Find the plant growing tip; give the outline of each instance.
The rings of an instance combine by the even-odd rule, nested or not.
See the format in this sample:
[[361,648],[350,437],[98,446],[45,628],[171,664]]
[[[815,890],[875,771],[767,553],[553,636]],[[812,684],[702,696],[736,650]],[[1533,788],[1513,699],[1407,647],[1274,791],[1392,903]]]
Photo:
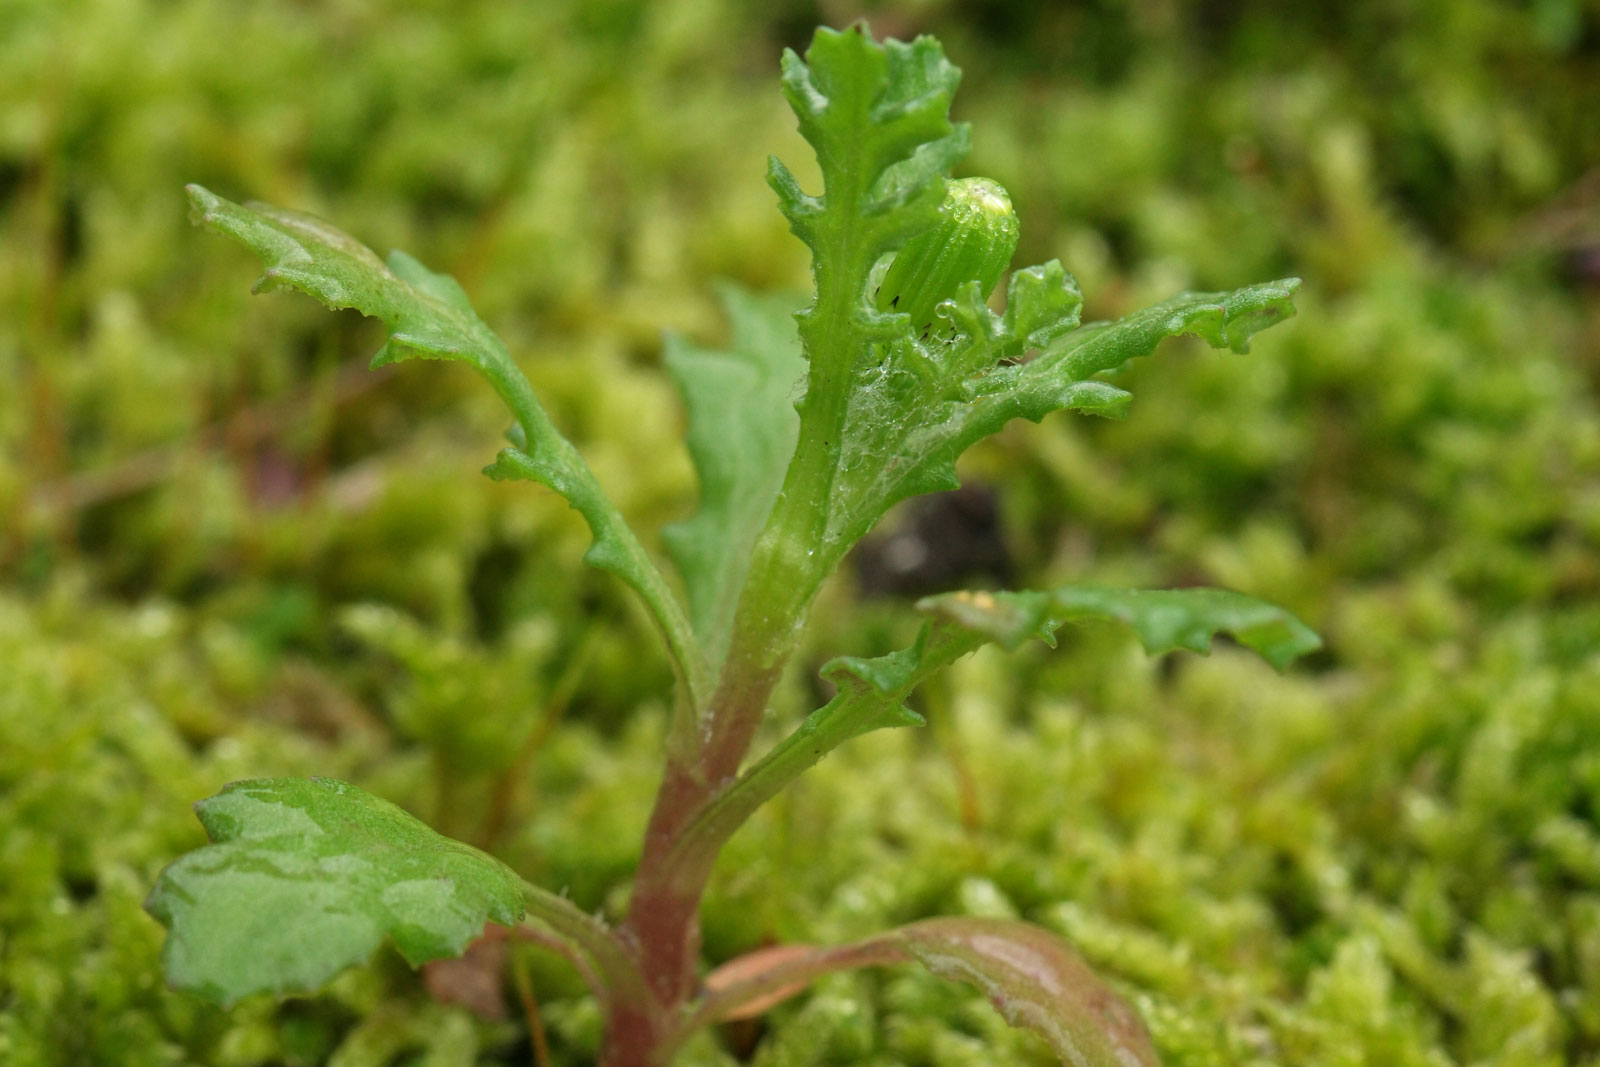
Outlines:
[[924,334],[933,326],[935,309],[946,300],[953,300],[966,285],[976,283],[979,297],[987,299],[1014,255],[1019,236],[1019,224],[1009,196],[1000,184],[986,178],[970,178],[945,182],[936,225],[909,240],[895,256],[877,292],[875,302],[879,311],[893,311],[908,315],[915,330]]
[[746,760],[779,673],[791,656],[815,591],[846,553],[899,499],[957,485],[955,461],[965,449],[1019,417],[1035,421],[1058,409],[1120,416],[1129,395],[1095,377],[1181,333],[1243,352],[1252,334],[1292,315],[1293,280],[1175,298],[1117,321],[1081,326],[1078,285],[1055,260],[1010,273],[1002,313],[986,306],[1018,246],[1018,221],[1003,187],[986,178],[949,179],[971,136],[947,114],[959,74],[933,38],[878,43],[856,28],[818,31],[805,56],[784,53],[781,88],[817,158],[822,187],[810,193],[774,158],[768,177],[794,233],[811,247],[815,294],[806,308],[729,289],[732,350],[720,353],[670,338],[666,361],[689,410],[688,446],[701,483],[699,509],[664,533],[678,579],[667,578],[543,408],[519,368],[455,282],[397,251],[384,260],[324,221],[262,205],[242,206],[190,185],[195,221],[253,248],[265,265],[259,288],[291,288],[383,320],[389,334],[375,364],[423,358],[461,362],[481,374],[507,405],[512,439],[486,473],[545,484],[584,516],[594,537],[585,560],[623,580],[649,609],[677,674],[676,718],[626,917],[616,929],[526,882],[489,855],[442,837],[400,810],[342,782],[271,779],[231,784],[199,807],[212,843],[169,866],[148,905],[170,931],[163,957],[169,981],[227,1004],[252,993],[307,991],[391,939],[411,964],[458,953],[489,923],[528,923],[532,937],[566,956],[596,991],[606,1022],[601,1062],[609,1067],[663,1067],[696,1026],[761,1010],[823,973],[848,967],[917,962],[939,975],[977,985],[1013,1024],[1036,1030],[1073,1067],[1137,1067],[1158,1062],[1140,1021],[1059,938],[1027,923],[929,918],[849,946],[764,950],[700,980],[699,905],[718,851],[755,810],[835,748],[868,731],[922,723],[904,703],[920,683],[983,644],[1047,640],[1066,622],[1115,620],[1131,626],[1149,651],[1204,650],[1224,631],[1280,668],[1319,644],[1315,634],[1281,608],[1218,590],[1133,591],[1074,585],[1036,592],[949,594],[918,603],[925,620],[910,647],[879,658],[838,657],[823,668],[836,694],[763,755]]

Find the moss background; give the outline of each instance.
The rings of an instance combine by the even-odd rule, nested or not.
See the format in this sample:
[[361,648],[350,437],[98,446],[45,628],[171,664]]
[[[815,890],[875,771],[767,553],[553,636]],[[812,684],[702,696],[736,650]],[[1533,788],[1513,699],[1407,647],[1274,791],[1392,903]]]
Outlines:
[[[1168,1065],[1600,1065],[1600,5],[1591,0],[1409,0],[1323,5],[1116,0],[1057,5],[907,2],[868,6],[879,34],[938,33],[967,77],[955,111],[976,127],[969,172],[1005,183],[1024,222],[1019,264],[1059,255],[1084,284],[1090,317],[1114,316],[1175,291],[1303,275],[1301,315],[1237,358],[1179,344],[1121,374],[1137,401],[1122,424],[1060,416],[1003,433],[966,460],[995,513],[969,563],[1022,587],[1072,579],[1227,585],[1292,607],[1326,636],[1328,649],[1283,677],[1234,650],[1147,662],[1119,631],[1075,630],[1057,652],[975,656],[922,698],[932,729],[867,738],[825,764],[733,842],[706,909],[712,960],[776,939],[840,939],[930,913],[1022,914],[1066,934],[1141,1007]],[[493,1022],[437,1002],[387,954],[315,997],[219,1010],[161,988],[158,927],[139,907],[159,868],[203,838],[187,804],[239,776],[328,772],[358,781],[596,909],[620,906],[654,781],[669,674],[646,624],[607,578],[576,566],[584,531],[552,493],[477,477],[506,421],[491,396],[459,368],[419,364],[371,375],[374,325],[294,297],[249,298],[249,255],[185,224],[183,182],[317,212],[381,249],[401,247],[458,276],[632,520],[651,531],[693,506],[679,408],[659,366],[662,329],[716,339],[715,279],[800,291],[807,265],[760,178],[766,153],[805,159],[775,85],[777,50],[861,13],[850,3],[573,0],[530,2],[0,0],[0,1062],[13,1065],[527,1064],[530,1032],[519,1010]],[[901,970],[833,979],[754,1025],[707,1037],[682,1063],[949,1065],[1049,1062],[963,990]],[[818,698],[810,669],[835,652],[878,653],[907,632],[902,600],[876,596],[870,561],[829,590],[780,710],[788,723]],[[570,973],[530,952],[527,967],[558,1065],[588,1063],[598,1022]],[[944,546],[973,532],[945,509],[901,516]]]

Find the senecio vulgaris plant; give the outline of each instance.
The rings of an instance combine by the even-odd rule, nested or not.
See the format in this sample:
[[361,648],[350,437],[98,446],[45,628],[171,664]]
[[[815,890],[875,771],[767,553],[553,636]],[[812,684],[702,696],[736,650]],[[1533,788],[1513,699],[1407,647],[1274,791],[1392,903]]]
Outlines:
[[1077,620],[1116,619],[1130,625],[1148,650],[1205,649],[1224,630],[1281,668],[1319,640],[1285,611],[1226,590],[1133,591],[1074,585],[1044,591],[940,594],[918,602],[925,619],[911,646],[879,658],[837,658],[822,669],[835,695],[753,763],[748,752],[817,590],[849,550],[896,501],[957,486],[955,459],[1016,417],[1037,421],[1056,409],[1120,416],[1131,397],[1095,376],[1152,351],[1164,337],[1188,333],[1242,353],[1252,334],[1291,315],[1295,279],[1173,299],[1114,322],[1080,325],[1080,290],[1057,260],[1011,273],[1000,314],[986,304],[1017,246],[1017,222],[1005,190],[987,179],[949,180],[948,171],[967,151],[970,131],[947,116],[959,75],[933,38],[878,43],[859,28],[818,31],[805,56],[783,54],[781,87],[820,166],[823,188],[814,196],[775,158],[766,176],[794,233],[811,248],[816,298],[798,314],[731,293],[732,351],[713,353],[674,339],[666,360],[688,407],[688,445],[701,482],[698,512],[663,533],[680,585],[663,575],[456,282],[397,250],[386,261],[322,221],[265,206],[242,206],[190,186],[196,220],[252,248],[266,264],[257,290],[288,287],[383,320],[390,332],[375,365],[420,358],[464,361],[487,379],[512,412],[511,440],[486,473],[548,485],[584,516],[594,538],[585,560],[625,582],[646,605],[675,665],[676,693],[663,774],[624,919],[614,927],[470,846],[443,837],[391,804],[334,779],[260,779],[233,783],[196,806],[213,843],[179,859],[162,874],[147,906],[170,930],[162,955],[169,981],[226,1004],[252,993],[310,991],[390,938],[412,966],[458,954],[492,922],[517,926],[576,965],[603,1009],[605,1067],[664,1066],[695,1028],[758,1011],[832,970],[909,961],[980,988],[1011,1023],[1032,1029],[1074,1067],[1130,1067],[1158,1062],[1140,1021],[1061,939],[1028,923],[972,918],[925,919],[849,945],[765,948],[702,976],[698,911],[717,853],[753,812],[835,748],[869,731],[923,723],[904,701],[920,682],[989,641],[1011,648]]

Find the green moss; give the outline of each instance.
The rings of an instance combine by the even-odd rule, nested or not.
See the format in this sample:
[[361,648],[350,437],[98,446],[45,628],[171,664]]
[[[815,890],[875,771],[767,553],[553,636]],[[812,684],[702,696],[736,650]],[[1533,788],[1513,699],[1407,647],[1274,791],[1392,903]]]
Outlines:
[[[963,114],[982,131],[971,166],[1004,182],[1027,225],[1023,262],[1060,255],[1107,317],[1171,290],[1303,272],[1301,315],[1245,367],[1220,357],[1128,367],[1136,415],[1121,425],[1062,420],[998,439],[969,458],[970,474],[996,485],[1020,585],[1082,578],[1226,585],[1286,603],[1329,638],[1314,668],[1283,678],[1232,652],[1144,667],[1120,635],[1066,633],[1060,653],[975,657],[924,699],[930,731],[867,738],[831,759],[732,842],[707,905],[705,946],[713,962],[769,940],[837,940],[931,913],[1017,913],[1067,934],[1141,1008],[1168,1065],[1592,1065],[1600,1046],[1600,471],[1592,300],[1561,264],[1584,241],[1581,174],[1600,101],[1592,59],[1593,13],[1571,3],[1499,8],[1433,0],[1401,15],[1179,5],[1153,19],[1120,6],[968,18],[958,6],[896,5],[879,18],[939,32],[968,73]],[[442,758],[468,795],[495,789],[502,719],[435,730],[454,702],[545,704],[575,657],[587,659],[558,723],[516,775],[506,859],[591,908],[620,904],[658,766],[667,664],[638,657],[647,624],[580,567],[582,527],[553,496],[471,477],[503,429],[493,406],[444,370],[383,380],[348,368],[374,347],[369,329],[288,300],[249,304],[230,280],[244,261],[183,225],[183,182],[303,205],[460,274],[627,514],[647,529],[683,515],[692,493],[657,331],[715,332],[712,276],[799,289],[806,261],[756,177],[766,152],[800,156],[767,78],[774,54],[811,12],[709,2],[293,8],[84,0],[0,13],[0,705],[0,1061],[21,1065],[526,1063],[525,1027],[439,1006],[388,956],[308,1000],[218,1011],[159,987],[159,929],[139,907],[161,866],[202,840],[186,805],[240,776],[331,772],[436,816]],[[1048,1062],[973,995],[900,970],[836,980],[772,1012],[754,1047],[757,1064]],[[588,1062],[598,1022],[569,971],[530,955],[557,1064]],[[827,592],[807,662],[894,646],[892,626],[843,623],[849,588]],[[348,610],[375,603],[414,622],[427,653],[415,663],[343,627]],[[731,1054],[709,1039],[684,1052],[684,1064],[727,1065]],[[781,712],[812,706],[809,675],[786,682]]]

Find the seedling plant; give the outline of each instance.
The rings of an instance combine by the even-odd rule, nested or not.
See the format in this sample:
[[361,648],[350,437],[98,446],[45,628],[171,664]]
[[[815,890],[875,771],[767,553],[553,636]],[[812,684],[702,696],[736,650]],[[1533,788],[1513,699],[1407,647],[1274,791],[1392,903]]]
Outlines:
[[856,27],[818,30],[805,56],[783,54],[782,90],[816,156],[822,187],[813,194],[776,158],[766,175],[793,232],[811,249],[815,299],[802,311],[734,290],[725,297],[733,329],[728,352],[670,340],[665,360],[687,406],[689,450],[701,482],[698,511],[661,535],[678,577],[669,580],[542,407],[519,368],[455,281],[397,250],[385,260],[321,220],[263,205],[237,205],[195,185],[188,190],[196,221],[251,248],[265,264],[256,290],[290,288],[382,320],[389,332],[374,366],[421,358],[460,361],[480,372],[511,411],[510,443],[487,469],[490,478],[535,481],[559,493],[587,522],[594,540],[584,559],[627,584],[646,606],[675,669],[675,694],[664,769],[624,918],[614,927],[479,850],[440,835],[397,807],[338,780],[277,778],[234,782],[196,807],[212,843],[175,861],[160,877],[147,906],[169,929],[162,957],[169,982],[228,1005],[249,994],[312,991],[389,939],[412,966],[460,954],[491,922],[511,926],[570,960],[603,1010],[603,1067],[663,1067],[697,1028],[760,1011],[833,970],[910,962],[979,987],[1010,1023],[1031,1029],[1073,1067],[1134,1067],[1158,1062],[1138,1016],[1057,936],[1021,921],[933,917],[839,946],[778,945],[701,972],[699,906],[720,849],[755,811],[836,748],[870,731],[923,724],[905,701],[918,684],[986,643],[1012,649],[1080,620],[1120,620],[1152,651],[1204,650],[1223,631],[1281,668],[1319,643],[1315,635],[1284,610],[1232,592],[1204,589],[1140,591],[1077,585],[1027,592],[955,592],[920,600],[921,628],[909,647],[875,658],[837,657],[821,670],[835,694],[758,759],[747,758],[819,587],[891,506],[910,497],[957,487],[956,459],[1017,417],[1037,421],[1058,409],[1120,417],[1131,396],[1098,377],[1182,333],[1243,353],[1252,334],[1292,314],[1292,278],[1224,293],[1187,293],[1114,322],[1080,325],[1080,289],[1057,260],[1010,273],[999,313],[987,305],[1017,246],[1018,224],[1006,191],[992,181],[948,177],[969,146],[969,128],[948,118],[959,74],[933,38],[878,42]]

